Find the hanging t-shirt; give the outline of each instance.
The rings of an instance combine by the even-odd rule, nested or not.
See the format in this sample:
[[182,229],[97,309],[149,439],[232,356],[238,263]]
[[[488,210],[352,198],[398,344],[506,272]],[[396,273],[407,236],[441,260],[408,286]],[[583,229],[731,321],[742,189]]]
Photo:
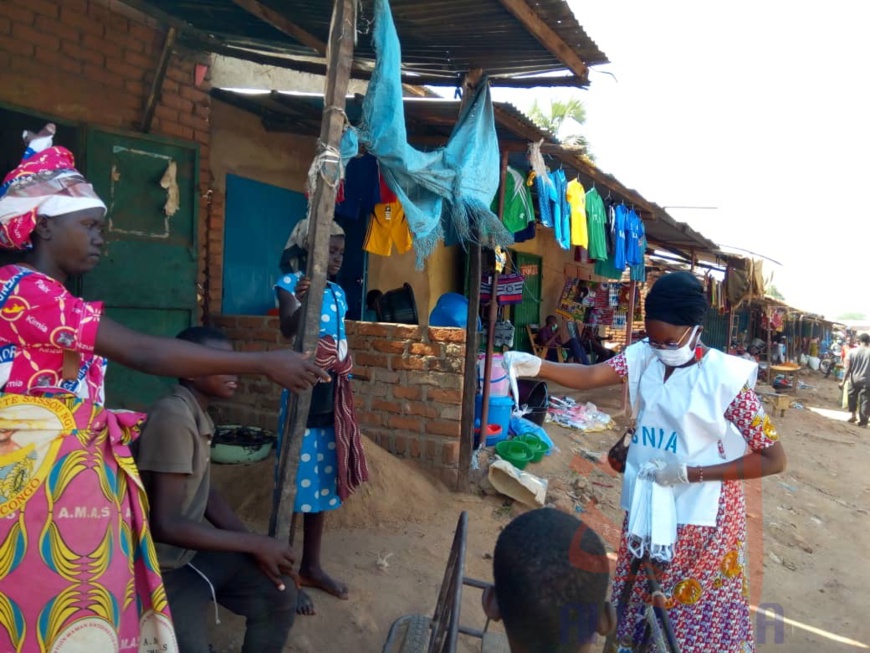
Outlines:
[[369,215],[373,209],[381,200],[377,159],[369,153],[361,157],[352,158],[346,166],[343,187],[343,196],[342,201],[336,201],[335,216],[356,220]]
[[606,214],[603,200],[595,187],[586,192],[586,211],[588,223],[589,249],[589,255],[591,259],[598,260],[604,260],[608,258],[607,250],[605,229],[606,219]]
[[[505,181],[504,206],[502,219],[506,228],[513,233],[521,231],[527,227],[530,221],[534,221],[534,205],[531,190],[527,185],[521,173],[509,166],[506,171]],[[498,206],[498,195],[493,202],[492,209],[496,213]]]
[[380,203],[387,204],[398,202],[397,196],[387,184],[382,174],[379,173],[379,183]]
[[612,235],[613,245],[613,260],[615,268],[624,270],[626,266],[626,231],[628,220],[628,209],[622,204],[618,204],[613,211]]
[[394,245],[399,254],[403,254],[409,251],[413,246],[412,238],[404,211],[399,202],[376,205],[371,216],[362,249],[370,253],[382,256],[390,256]]
[[616,265],[613,258],[608,258],[603,260],[597,260],[594,267],[594,273],[599,276],[611,279],[617,280],[622,278],[625,267],[620,268]]
[[553,212],[555,227],[555,237],[556,241],[562,249],[570,249],[570,241],[571,237],[570,230],[570,208],[567,199],[567,179],[564,171],[560,169],[554,172],[551,176],[554,182]]
[[552,198],[556,192],[552,180],[548,175],[542,176],[536,175],[535,171],[530,171],[526,184],[530,187],[535,186],[538,201],[539,215],[541,223],[546,227],[553,228],[554,224],[552,206]]
[[641,230],[643,229],[642,220],[635,210],[631,209],[627,214],[626,235],[626,261],[628,265],[635,265],[642,263],[643,259],[640,253],[640,242]]
[[576,178],[567,184],[566,198],[569,204],[570,209],[571,241],[571,245],[588,248],[589,244],[586,210],[586,193],[581,183]]
[[638,248],[640,263],[631,266],[631,280],[645,283],[646,279],[645,253],[647,248],[647,243],[645,233],[645,228],[641,219],[639,222],[639,227]]

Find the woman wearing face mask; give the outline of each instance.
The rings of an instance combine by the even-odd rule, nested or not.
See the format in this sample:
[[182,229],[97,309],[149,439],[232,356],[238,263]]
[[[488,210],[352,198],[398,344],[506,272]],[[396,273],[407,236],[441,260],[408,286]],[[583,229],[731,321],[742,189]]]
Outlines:
[[[757,364],[704,347],[700,339],[707,303],[701,283],[690,273],[678,272],[662,276],[651,288],[645,303],[647,338],[610,360],[594,366],[566,365],[544,361],[528,354],[512,352],[505,355],[505,364],[512,377],[537,377],[579,390],[629,382],[630,397],[637,414],[637,432],[628,448],[621,506],[628,512],[639,470],[651,470],[649,478],[673,491],[677,529],[670,562],[664,565],[660,583],[669,609],[668,613],[681,649],[698,653],[742,653],[755,651],[748,604],[745,501],[741,481],[780,473],[785,469],[786,455],[754,389]],[[622,605],[618,633],[619,651],[633,651],[643,637],[645,610],[650,599],[646,582],[636,582],[627,605]],[[623,528],[612,597],[619,599],[629,578],[632,557],[628,546],[628,513]]]

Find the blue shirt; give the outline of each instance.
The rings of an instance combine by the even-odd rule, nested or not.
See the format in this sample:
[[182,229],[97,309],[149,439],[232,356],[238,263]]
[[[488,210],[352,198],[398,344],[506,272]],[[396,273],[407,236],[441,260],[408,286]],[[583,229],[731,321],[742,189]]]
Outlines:
[[[327,282],[323,297],[320,326],[319,337],[331,337],[338,342],[346,341],[346,334],[344,322],[348,306],[345,295],[341,287],[332,282]],[[301,271],[280,277],[275,286],[293,294],[300,279],[305,275]]]

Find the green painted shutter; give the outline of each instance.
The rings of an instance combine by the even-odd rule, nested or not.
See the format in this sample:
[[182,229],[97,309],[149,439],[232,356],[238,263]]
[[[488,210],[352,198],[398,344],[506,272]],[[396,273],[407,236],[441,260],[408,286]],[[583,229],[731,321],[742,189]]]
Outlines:
[[528,337],[526,326],[530,324],[540,324],[540,311],[542,288],[542,257],[529,254],[512,252],[511,257],[515,262],[516,271],[520,273],[524,278],[522,302],[514,307],[513,316],[513,322],[516,330],[514,348],[520,351],[531,352],[531,344]]
[[[86,156],[87,176],[109,208],[105,233],[106,245],[104,257],[97,268],[83,278],[82,295],[86,300],[104,302],[106,314],[127,327],[154,335],[173,336],[197,321],[197,235],[199,157],[197,148],[146,137],[125,135],[93,129],[87,135]],[[149,376],[110,362],[106,385],[107,405],[116,408],[145,409],[175,381]],[[176,181],[179,192],[179,209],[169,217],[164,210],[168,192],[159,184],[172,161],[177,165]]]

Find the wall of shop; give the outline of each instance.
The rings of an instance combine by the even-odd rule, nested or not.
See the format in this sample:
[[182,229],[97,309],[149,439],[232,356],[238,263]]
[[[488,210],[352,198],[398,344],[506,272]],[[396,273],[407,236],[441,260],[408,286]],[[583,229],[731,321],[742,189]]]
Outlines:
[[[132,132],[139,131],[151,85],[164,42],[165,32],[152,20],[121,3],[101,0],[7,0],[0,4],[0,67],[3,71],[0,101],[11,108],[43,114],[48,118]],[[210,101],[208,80],[199,86],[195,86],[195,64],[209,62],[208,55],[176,47],[170,60],[151,128],[150,134],[194,142],[200,147],[200,206],[199,235],[201,245],[209,240],[206,230],[207,194],[212,182],[209,154],[210,137],[209,128]],[[200,257],[199,281],[205,282],[206,255]],[[42,126],[41,119],[34,122],[34,130]]]
[[[353,388],[357,416],[364,434],[396,455],[415,459],[434,470],[448,483],[456,482],[458,463],[465,342],[465,331],[460,329],[432,329],[402,325],[347,321],[346,326],[349,346],[355,362]],[[265,378],[250,377],[240,379],[239,388],[233,400],[215,404],[215,418],[218,423],[257,426],[274,432],[277,426],[281,390]],[[212,316],[212,323],[223,330],[240,351],[267,351],[286,346],[279,332],[277,317],[231,316]]]
[[462,292],[463,276],[463,260],[461,247],[457,246],[446,247],[442,244],[437,245],[426,262],[423,270],[416,270],[416,255],[413,250],[403,255],[394,254],[388,258],[369,254],[367,273],[367,288],[380,290],[384,292],[401,287],[407,281],[413,288],[421,325],[426,326],[431,312],[440,297],[447,292]]

